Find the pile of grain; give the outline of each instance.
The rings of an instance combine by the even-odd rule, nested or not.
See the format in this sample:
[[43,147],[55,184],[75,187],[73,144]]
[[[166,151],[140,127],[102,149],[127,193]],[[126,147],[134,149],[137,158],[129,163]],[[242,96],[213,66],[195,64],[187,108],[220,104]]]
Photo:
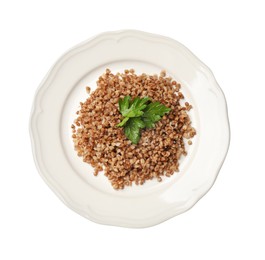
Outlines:
[[[127,70],[123,73],[112,74],[108,68],[105,73],[99,77],[97,84],[97,88],[84,103],[80,103],[81,108],[77,113],[78,117],[72,126],[74,146],[78,156],[83,157],[83,161],[92,165],[95,169],[94,174],[97,175],[100,171],[104,170],[104,175],[108,177],[114,189],[122,189],[133,184],[142,184],[147,180],[155,178],[159,181],[162,181],[161,175],[169,177],[175,172],[179,172],[179,160],[182,155],[186,156],[187,153],[185,149],[184,138],[189,139],[193,137],[196,133],[195,129],[192,127],[188,112],[192,107],[187,101],[184,106],[180,106],[180,100],[185,98],[180,91],[180,84],[168,77],[163,70],[159,76],[155,75],[151,76],[146,74],[136,75],[133,70]],[[158,101],[171,109],[170,113],[166,114],[160,121],[156,123],[155,128],[142,130],[141,139],[137,145],[132,144],[124,134],[124,129],[115,126],[121,121],[122,117],[119,111],[118,100],[128,94],[131,98],[148,96],[152,101]],[[190,139],[187,144],[192,144]],[[88,93],[91,89],[87,87]]]

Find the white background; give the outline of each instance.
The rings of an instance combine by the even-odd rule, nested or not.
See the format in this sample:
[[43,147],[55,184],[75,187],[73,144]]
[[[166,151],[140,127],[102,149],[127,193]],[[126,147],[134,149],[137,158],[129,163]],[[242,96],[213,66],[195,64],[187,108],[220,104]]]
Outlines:
[[[265,9],[260,1],[133,1],[103,1],[99,0],[73,1],[2,1],[0,3],[0,93],[1,137],[0,148],[1,152],[0,209],[0,259],[179,259],[265,259],[265,166],[264,140],[265,128],[264,120],[265,80]],[[143,229],[128,229],[99,225],[84,219],[67,208],[46,185],[37,172],[32,157],[28,129],[28,124],[31,106],[36,88],[50,67],[62,53],[74,45],[101,32],[120,29],[136,29],[168,36],[183,43],[212,69],[227,98],[232,133],[230,150],[216,182],[210,192],[189,211],[155,227]]]

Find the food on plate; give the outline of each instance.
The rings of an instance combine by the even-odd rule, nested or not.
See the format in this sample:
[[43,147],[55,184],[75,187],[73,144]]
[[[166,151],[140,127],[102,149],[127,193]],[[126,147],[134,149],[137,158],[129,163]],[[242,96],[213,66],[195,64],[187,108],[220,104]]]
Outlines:
[[[89,163],[94,169],[94,176],[103,170],[115,190],[122,189],[126,186],[144,184],[147,180],[156,179],[160,182],[164,177],[169,177],[179,170],[179,158],[187,155],[185,139],[190,139],[196,135],[196,131],[192,126],[189,112],[192,107],[188,102],[184,102],[184,96],[180,90],[182,86],[171,78],[166,76],[166,72],[162,71],[159,75],[135,74],[133,69],[114,74],[108,69],[98,78],[96,90],[92,92],[84,102],[80,102],[80,108],[77,112],[77,117],[72,125],[74,147],[78,156],[82,157],[84,162]],[[90,94],[90,87],[86,86],[86,92]],[[191,140],[187,140],[188,145],[192,144]]]

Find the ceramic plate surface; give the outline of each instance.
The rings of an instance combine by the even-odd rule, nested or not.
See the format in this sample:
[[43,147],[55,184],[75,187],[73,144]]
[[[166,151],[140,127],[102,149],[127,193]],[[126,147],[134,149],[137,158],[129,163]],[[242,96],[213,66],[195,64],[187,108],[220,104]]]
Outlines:
[[[183,45],[171,39],[162,36],[136,31],[123,31],[103,33],[75,47],[62,56],[51,69],[41,84],[36,94],[33,106],[30,124],[30,130],[33,152],[38,171],[49,186],[66,205],[81,215],[95,222],[104,224],[128,227],[147,227],[160,223],[189,209],[210,189],[214,182],[225,158],[229,144],[229,125],[225,98],[211,71]],[[134,68],[137,74],[144,72],[150,74],[158,73],[163,69],[181,84],[185,98],[193,105],[190,115],[197,134],[193,140],[193,145],[188,147],[188,155],[181,159],[180,172],[175,174],[170,178],[166,178],[160,183],[155,180],[149,181],[142,186],[132,186],[120,191],[115,191],[103,173],[95,177],[91,166],[82,162],[74,150],[71,135],[71,125],[79,108],[79,102],[88,98],[84,87],[88,85],[95,89],[98,76],[102,74],[109,67],[114,73],[126,69]]]

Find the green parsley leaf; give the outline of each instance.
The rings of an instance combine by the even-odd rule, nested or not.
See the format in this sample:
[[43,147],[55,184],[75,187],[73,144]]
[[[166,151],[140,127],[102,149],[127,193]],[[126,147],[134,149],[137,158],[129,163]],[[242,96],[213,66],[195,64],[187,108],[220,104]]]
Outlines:
[[133,144],[137,144],[139,142],[141,135],[141,129],[145,128],[151,128],[155,126],[155,122],[159,121],[161,118],[163,116],[171,110],[171,109],[158,102],[151,102],[149,97],[141,98],[137,97],[132,101],[130,96],[126,96],[122,99],[119,99],[119,109],[124,119],[116,126],[120,127],[124,127],[124,131],[126,136]]
[[144,104],[150,100],[148,97],[142,98],[142,99],[138,97],[136,98],[131,102],[130,101],[129,107],[127,104],[130,99],[129,100],[127,95],[122,101],[120,98],[119,102],[120,106],[122,109],[120,110],[121,114],[125,117],[130,117],[128,118],[137,117],[143,115],[143,111],[142,110],[148,105]]
[[130,118],[127,122],[124,129],[126,137],[134,144],[136,144],[139,142],[140,138],[140,129],[145,127],[145,125],[141,118],[139,117],[133,117],[135,118]]
[[125,96],[124,99],[119,99],[119,109],[122,114],[124,113],[124,111],[128,109],[130,104],[131,97],[129,96]]
[[154,127],[154,123],[160,120],[162,116],[163,116],[171,110],[171,109],[162,104],[158,102],[154,102],[149,104],[148,104],[144,110],[144,115],[143,113],[142,118],[147,128],[151,128]]

